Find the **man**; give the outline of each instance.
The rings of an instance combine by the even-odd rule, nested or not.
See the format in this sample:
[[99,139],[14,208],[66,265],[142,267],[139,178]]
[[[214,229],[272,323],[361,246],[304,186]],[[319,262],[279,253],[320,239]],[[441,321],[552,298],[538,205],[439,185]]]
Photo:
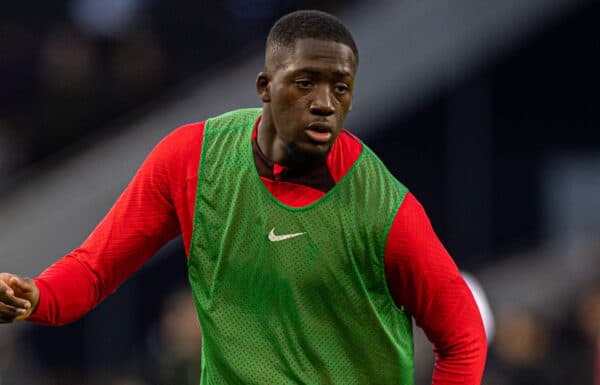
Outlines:
[[433,343],[437,355],[434,384],[479,384],[486,355],[485,336],[476,303],[452,260],[438,240],[421,205],[363,143],[342,127],[351,105],[359,52],[349,31],[335,17],[319,11],[298,11],[282,17],[271,29],[267,41],[264,72],[259,73],[256,84],[264,108],[239,110],[177,129],[157,145],[115,205],[82,246],[55,263],[33,281],[5,273],[0,276],[0,319],[4,322],[23,319],[44,324],[61,325],[79,318],[112,292],[164,244],[181,232],[188,255],[189,276],[203,333],[202,384],[413,384],[413,349],[411,315]]

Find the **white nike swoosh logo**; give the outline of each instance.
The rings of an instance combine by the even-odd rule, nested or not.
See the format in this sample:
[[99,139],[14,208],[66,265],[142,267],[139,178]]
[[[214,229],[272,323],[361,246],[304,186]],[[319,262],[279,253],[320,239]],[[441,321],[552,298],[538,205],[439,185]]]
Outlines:
[[282,235],[278,235],[274,234],[275,228],[273,228],[268,235],[268,239],[273,242],[276,242],[285,240],[303,235],[305,232],[300,233],[286,234]]

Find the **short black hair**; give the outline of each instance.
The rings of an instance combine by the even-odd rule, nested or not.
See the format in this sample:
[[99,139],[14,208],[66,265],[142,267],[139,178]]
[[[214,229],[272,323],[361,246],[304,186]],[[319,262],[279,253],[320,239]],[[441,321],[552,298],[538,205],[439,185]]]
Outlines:
[[266,48],[267,52],[281,48],[288,48],[294,46],[296,40],[308,38],[331,41],[347,45],[353,51],[357,65],[358,63],[358,50],[353,37],[351,33],[345,25],[336,17],[326,12],[315,10],[299,10],[285,15],[275,22],[271,28],[267,38]]

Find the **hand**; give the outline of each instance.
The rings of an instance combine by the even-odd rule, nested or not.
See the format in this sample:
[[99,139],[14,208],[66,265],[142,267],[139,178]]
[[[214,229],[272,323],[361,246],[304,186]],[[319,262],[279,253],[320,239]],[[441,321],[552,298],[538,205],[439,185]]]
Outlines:
[[0,323],[8,323],[25,319],[31,315],[35,309],[39,300],[39,291],[33,280],[25,278],[21,278],[13,274],[7,273],[0,273]]

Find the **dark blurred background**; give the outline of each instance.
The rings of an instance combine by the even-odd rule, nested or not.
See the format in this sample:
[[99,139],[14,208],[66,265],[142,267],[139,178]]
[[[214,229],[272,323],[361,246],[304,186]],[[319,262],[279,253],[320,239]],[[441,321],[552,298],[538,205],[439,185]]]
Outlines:
[[[347,126],[379,154],[390,169],[422,201],[438,234],[462,270],[477,281],[491,310],[489,325],[490,350],[484,384],[598,384],[600,333],[600,121],[598,103],[600,56],[600,3],[596,1],[495,1],[478,4],[464,0],[450,6],[435,2],[258,0],[246,1],[75,0],[49,3],[11,2],[0,7],[0,270],[33,276],[81,242],[110,206],[153,145],[168,132],[186,122],[201,120],[234,107],[259,106],[253,87],[269,26],[282,14],[298,8],[320,8],[342,17],[354,32],[362,55],[354,110]],[[174,240],[104,303],[80,321],[60,329],[17,323],[0,328],[0,384],[198,384],[201,338],[187,282],[185,256],[180,240]],[[429,345],[417,337],[417,385],[428,383],[432,362]]]

